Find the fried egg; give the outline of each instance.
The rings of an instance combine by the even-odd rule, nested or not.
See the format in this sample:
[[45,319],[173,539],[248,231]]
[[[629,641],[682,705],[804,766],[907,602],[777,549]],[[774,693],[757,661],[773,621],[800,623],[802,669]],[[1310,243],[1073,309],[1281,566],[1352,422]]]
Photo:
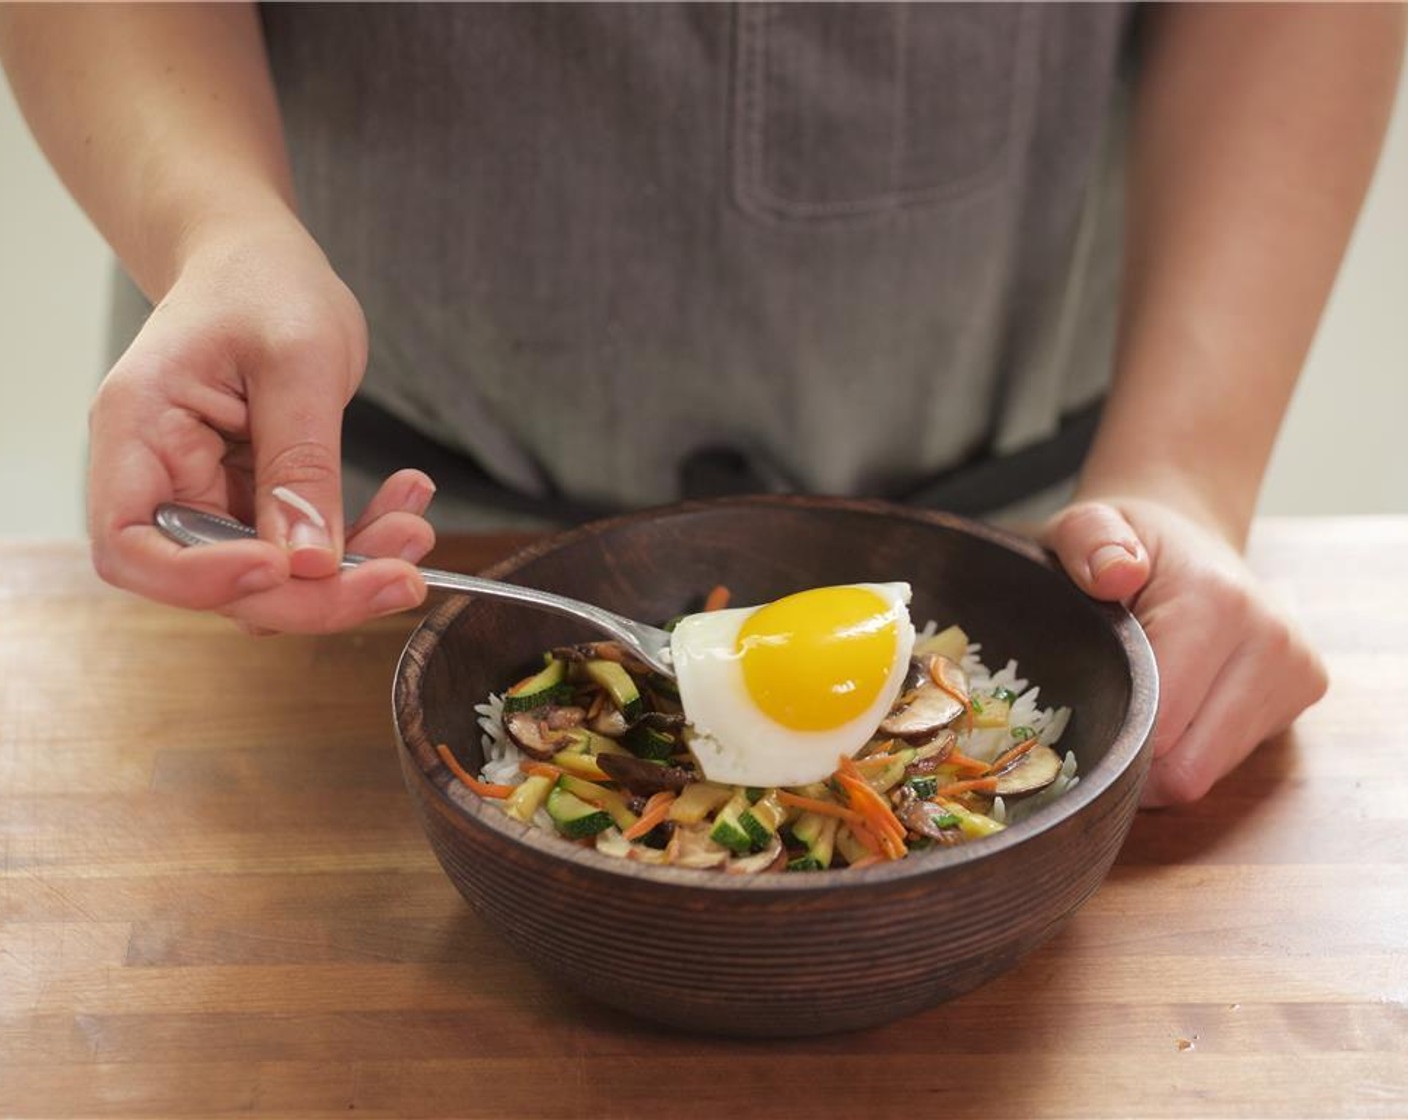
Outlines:
[[906,608],[912,594],[908,583],[842,585],[805,590],[759,607],[721,610],[684,617],[672,633],[671,652],[685,715],[692,729],[689,744],[708,780],[747,786],[793,786],[823,780],[836,770],[841,755],[852,755],[871,738],[897,698],[905,679],[916,634]]

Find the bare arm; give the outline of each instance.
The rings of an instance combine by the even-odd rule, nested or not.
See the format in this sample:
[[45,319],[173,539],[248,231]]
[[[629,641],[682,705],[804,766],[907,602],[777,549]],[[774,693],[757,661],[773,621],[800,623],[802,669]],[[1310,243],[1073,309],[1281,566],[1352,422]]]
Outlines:
[[1394,97],[1407,9],[1400,5],[1260,5],[1175,4],[1152,8],[1149,47],[1138,89],[1131,177],[1125,303],[1115,389],[1081,484],[1082,496],[1153,496],[1217,525],[1235,544],[1243,543],[1275,437],[1322,312],[1374,167]]
[[293,219],[292,190],[280,123],[255,7],[247,4],[61,5],[24,4],[0,6],[0,57],[20,105],[49,161],[150,299],[158,303],[178,275],[184,249],[220,223]]
[[[296,217],[281,125],[256,9],[250,4],[31,5],[0,7],[0,57],[39,142],[64,181],[157,308],[104,382],[90,412],[89,528],[96,568],[112,583],[163,602],[224,612],[253,628],[319,630],[339,628],[422,601],[425,586],[411,566],[433,543],[433,531],[421,516],[434,487],[419,471],[394,475],[347,534],[360,552],[386,558],[350,573],[337,570],[344,539],[340,463],[341,413],[364,374],[367,339],[360,307]],[[183,552],[151,528],[154,508],[169,499],[201,505],[257,523],[260,540]],[[284,486],[318,510],[312,518],[275,496]]]
[[1284,729],[1328,684],[1320,659],[1258,585],[1241,556],[1268,458],[1370,179],[1394,95],[1404,36],[1405,9],[1398,5],[1259,5],[1175,4],[1151,8],[1148,47],[1137,93],[1123,310],[1114,386],[1074,504],[1050,522],[1045,536],[1074,578],[1099,598],[1128,600],[1153,643],[1162,678],[1159,720],[1147,804],[1194,800],[1266,738]]

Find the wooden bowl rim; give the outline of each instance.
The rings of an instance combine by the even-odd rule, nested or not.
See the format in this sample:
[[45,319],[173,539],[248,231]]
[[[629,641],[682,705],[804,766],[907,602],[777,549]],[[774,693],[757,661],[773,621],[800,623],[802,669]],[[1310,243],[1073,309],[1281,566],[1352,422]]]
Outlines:
[[1122,605],[1090,599],[1071,582],[1051,553],[1017,534],[946,512],[902,506],[879,500],[792,495],[753,495],[673,503],[595,520],[530,543],[481,573],[488,578],[502,579],[524,565],[555,552],[632,525],[698,513],[741,508],[782,507],[904,519],[973,535],[1056,573],[1108,623],[1124,654],[1130,677],[1130,702],[1118,733],[1100,762],[1046,810],[981,840],[855,871],[840,869],[797,874],[727,875],[712,871],[637,863],[571,844],[539,828],[514,821],[454,780],[429,741],[418,710],[404,727],[399,714],[418,693],[427,655],[473,598],[466,595],[449,599],[432,609],[409,636],[396,668],[392,692],[392,714],[398,745],[410,757],[447,812],[562,863],[620,878],[702,890],[786,895],[858,890],[922,878],[993,856],[1028,841],[1087,810],[1131,767],[1150,743],[1158,701],[1158,674],[1152,650],[1140,624]]

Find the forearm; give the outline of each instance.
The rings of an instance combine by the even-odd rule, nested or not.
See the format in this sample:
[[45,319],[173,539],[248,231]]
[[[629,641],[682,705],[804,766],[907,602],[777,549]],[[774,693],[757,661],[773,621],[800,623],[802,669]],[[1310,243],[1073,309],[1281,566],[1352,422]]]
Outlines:
[[1122,317],[1114,389],[1080,484],[1081,498],[1155,497],[1216,527],[1234,543],[1242,543],[1282,417],[1316,328],[1373,169],[1393,99],[1402,47],[1405,9],[1397,5],[1237,6],[1182,4],[1155,8],[1136,101]]
[[48,159],[147,295],[156,301],[169,288],[191,248],[220,229],[261,221],[290,221],[292,193],[280,122],[255,7],[243,4],[77,5],[24,4],[0,6],[0,56],[21,107]]

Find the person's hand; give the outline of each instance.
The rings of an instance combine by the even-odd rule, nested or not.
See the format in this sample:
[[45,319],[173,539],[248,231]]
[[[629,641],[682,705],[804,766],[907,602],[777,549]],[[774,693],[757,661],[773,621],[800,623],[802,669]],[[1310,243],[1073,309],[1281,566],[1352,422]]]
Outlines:
[[1323,695],[1329,681],[1320,658],[1266,596],[1238,551],[1219,534],[1166,506],[1142,499],[1110,502],[1079,502],[1055,514],[1041,534],[1075,582],[1095,599],[1126,601],[1148,635],[1160,672],[1160,696],[1153,765],[1141,800],[1146,807],[1196,801],[1265,739],[1281,731]]
[[[418,471],[402,471],[384,483],[361,518],[344,533],[341,496],[340,435],[343,409],[361,380],[366,360],[366,329],[359,305],[307,234],[291,217],[209,240],[188,254],[178,277],[97,393],[90,415],[89,527],[95,568],[107,582],[163,603],[224,613],[251,630],[332,631],[421,603],[427,591],[414,565],[434,545],[433,529],[422,516],[435,487]],[[166,500],[230,514],[257,527],[260,539],[186,550],[153,528],[153,511]],[[338,569],[344,547],[377,558],[346,573]],[[276,488],[303,501],[280,500]],[[305,502],[318,516],[299,512]]]

